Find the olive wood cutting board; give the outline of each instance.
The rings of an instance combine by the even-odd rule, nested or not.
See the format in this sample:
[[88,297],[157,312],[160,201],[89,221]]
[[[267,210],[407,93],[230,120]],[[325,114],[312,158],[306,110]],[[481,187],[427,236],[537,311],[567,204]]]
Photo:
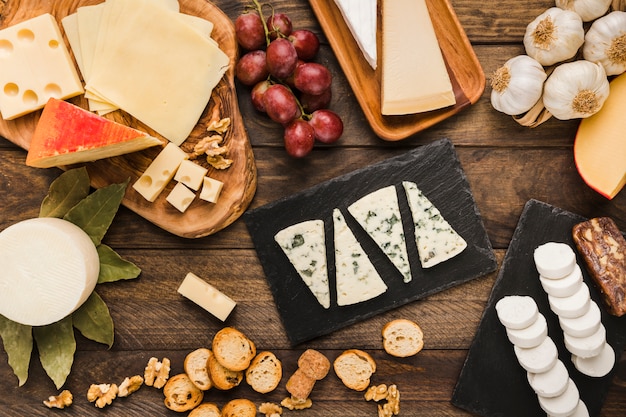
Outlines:
[[552,241],[566,243],[576,251],[572,236],[572,226],[587,219],[575,214],[536,200],[530,200],[525,206],[504,259],[474,339],[456,385],[452,399],[454,405],[482,416],[533,417],[545,414],[540,407],[537,396],[528,383],[526,371],[519,365],[512,345],[508,340],[504,326],[499,321],[495,308],[496,302],[506,295],[528,295],[534,298],[541,313],[545,316],[548,326],[548,334],[557,346],[560,360],[565,364],[571,378],[576,384],[581,398],[587,406],[590,416],[598,416],[626,343],[626,317],[619,318],[608,314],[603,306],[599,292],[584,266],[584,262],[577,253],[577,261],[583,272],[584,281],[589,287],[592,299],[601,307],[602,321],[607,333],[607,341],[614,349],[616,356],[616,365],[608,375],[600,378],[589,377],[577,371],[571,360],[571,355],[565,347],[563,334],[558,321],[558,316],[551,311],[547,295],[542,288],[533,258],[534,249],[544,243]]
[[333,0],[308,0],[319,22],[372,129],[382,140],[395,141],[404,139],[450,117],[478,101],[484,91],[486,81],[484,73],[466,34],[459,21],[449,0],[425,0],[448,71],[456,98],[456,104],[439,110],[400,116],[383,116],[381,112],[381,67],[380,63],[381,51],[381,0],[377,6],[378,23],[377,38],[379,64],[375,70],[368,64],[338,8]]
[[[256,191],[257,177],[255,160],[239,109],[235,88],[234,71],[238,50],[233,23],[225,13],[207,0],[180,0],[180,12],[211,20],[214,24],[212,37],[217,41],[220,47],[230,58],[231,66],[214,90],[210,102],[189,137],[181,146],[185,151],[190,152],[198,141],[207,134],[206,128],[213,117],[231,117],[231,126],[224,136],[224,143],[229,146],[228,158],[235,162],[226,170],[216,170],[200,158],[195,160],[210,169],[207,175],[223,182],[224,186],[218,201],[214,204],[196,199],[183,214],[167,202],[165,198],[174,185],[173,180],[155,202],[150,203],[129,186],[122,204],[161,228],[181,237],[194,238],[210,235],[226,227],[239,218],[249,205]],[[85,164],[89,173],[93,187],[98,188],[111,184],[123,182],[130,178],[131,185],[135,182],[162,148],[157,146],[146,150],[116,157],[99,160]],[[55,16],[62,31],[61,19],[74,12],[78,7],[100,3],[100,0],[56,0],[43,2],[35,0],[9,0],[0,4],[0,29],[45,13],[50,13]],[[0,119],[0,135],[27,151],[41,111],[37,111],[11,121]],[[123,111],[119,110],[104,116],[112,120],[144,131],[165,141],[160,135]],[[87,101],[82,95],[68,101],[87,109]]]
[[[244,213],[243,217],[251,236],[290,341],[293,346],[399,306],[492,272],[497,266],[493,251],[464,172],[451,142],[443,139],[373,165],[330,180],[291,196]],[[401,274],[348,213],[347,207],[359,198],[379,189],[391,185],[396,187],[413,278],[411,282],[404,283]],[[340,209],[354,234],[388,287],[386,292],[368,301],[346,306],[337,306],[335,292],[333,226],[332,213],[334,208]],[[286,227],[307,220],[320,219],[324,221],[328,274],[330,284],[331,304],[328,309],[322,308],[274,239],[275,234]],[[442,215],[467,242],[467,248],[454,258],[427,269],[421,268],[414,238],[414,227],[402,186],[402,181],[413,181],[440,211]]]

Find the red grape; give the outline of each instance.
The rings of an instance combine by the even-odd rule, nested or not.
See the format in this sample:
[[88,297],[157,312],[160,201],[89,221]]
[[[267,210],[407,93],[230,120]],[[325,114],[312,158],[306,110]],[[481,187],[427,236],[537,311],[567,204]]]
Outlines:
[[260,49],[265,46],[266,40],[265,31],[262,20],[258,14],[254,13],[244,13],[246,14],[239,15],[235,21],[235,32],[238,43],[244,48],[248,50],[253,50]]
[[270,39],[274,40],[280,37],[280,35],[287,37],[292,33],[293,26],[291,21],[289,17],[284,13],[275,13],[268,17],[266,22],[269,32]]
[[304,93],[315,95],[319,95],[331,87],[332,80],[332,76],[329,70],[324,66],[318,63],[311,62],[307,62],[295,68],[294,79],[294,84],[296,88]]
[[332,97],[332,90],[329,88],[323,93],[319,95],[314,95],[303,93],[300,96],[300,102],[305,112],[311,113],[317,110],[323,109],[328,107],[331,101]]
[[314,58],[319,49],[320,43],[318,37],[312,31],[303,29],[293,31],[288,38],[293,44],[297,52],[298,56],[301,60],[308,61]]
[[292,43],[284,38],[278,38],[270,43],[267,48],[266,55],[268,69],[271,75],[279,79],[283,79],[289,77],[296,68],[298,59],[297,53]]
[[313,148],[315,140],[314,137],[314,131],[311,125],[307,122],[301,119],[296,119],[286,126],[284,133],[284,143],[287,153],[291,156],[297,158],[301,158],[309,154]]
[[268,77],[269,73],[267,68],[266,53],[264,50],[254,50],[243,55],[238,61],[236,65],[236,78],[245,85],[250,86],[254,85]]
[[265,105],[263,99],[264,94],[271,85],[272,85],[269,80],[263,80],[254,86],[251,91],[251,99],[252,103],[256,110],[261,112],[265,112]]
[[287,124],[299,116],[300,111],[295,97],[291,91],[285,86],[281,84],[275,84],[268,87],[263,96],[263,103],[266,112],[271,119],[283,125]]
[[343,123],[340,117],[333,111],[326,109],[318,110],[312,113],[309,123],[313,127],[315,139],[323,143],[328,144],[336,142],[339,139],[343,132]]

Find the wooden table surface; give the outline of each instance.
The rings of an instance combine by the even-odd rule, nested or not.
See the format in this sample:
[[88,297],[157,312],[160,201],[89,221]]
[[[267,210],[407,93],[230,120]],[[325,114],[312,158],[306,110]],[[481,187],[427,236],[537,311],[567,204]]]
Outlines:
[[[209,391],[204,398],[221,406],[230,398],[248,398],[259,404],[264,401],[280,402],[286,395],[285,382],[296,366],[297,357],[307,348],[319,349],[332,360],[346,348],[359,348],[370,352],[379,364],[373,383],[396,383],[401,391],[401,416],[461,416],[470,414],[450,404],[452,392],[496,277],[494,273],[383,314],[293,348],[289,344],[262,269],[246,227],[241,219],[215,235],[193,240],[176,237],[160,229],[129,210],[122,207],[104,241],[143,270],[140,279],[99,286],[99,292],[110,308],[115,325],[115,341],[112,350],[78,336],[74,366],[65,386],[74,393],[74,406],[61,412],[48,410],[41,401],[58,392],[33,354],[28,382],[19,388],[3,350],[0,356],[0,416],[28,416],[49,415],[170,416],[179,415],[165,408],[161,391],[148,386],[100,411],[85,399],[87,390],[92,383],[119,383],[125,377],[141,373],[150,356],[170,358],[173,374],[182,372],[184,355],[197,348],[210,346],[212,335],[226,324],[240,328],[263,350],[271,350],[282,360],[285,375],[278,389],[267,395],[256,394],[245,384],[229,392]],[[476,105],[433,127],[400,142],[384,142],[371,131],[310,7],[306,0],[273,0],[276,9],[288,13],[298,27],[311,29],[320,35],[323,43],[318,59],[330,67],[334,77],[332,108],[342,115],[345,125],[344,136],[336,146],[315,149],[305,160],[289,159],[282,146],[281,128],[253,111],[246,88],[238,88],[240,104],[257,163],[259,185],[251,207],[257,207],[330,179],[443,138],[453,141],[500,265],[525,203],[534,198],[586,217],[612,216],[622,231],[626,229],[626,191],[609,201],[585,186],[574,165],[572,147],[578,121],[551,120],[534,129],[519,126],[513,119],[491,109],[489,85]],[[509,58],[523,52],[522,39],[526,24],[554,3],[549,0],[513,1],[451,0],[487,76]],[[62,172],[57,169],[35,169],[24,166],[26,152],[6,140],[0,138],[0,231],[18,221],[35,216],[51,182]],[[285,415],[316,416],[375,416],[376,406],[363,400],[362,394],[346,389],[332,372],[327,378],[317,383],[312,395],[314,407],[298,413],[285,411]],[[179,295],[176,290],[186,274],[191,271],[207,279],[238,302],[237,308],[225,324]],[[388,320],[401,317],[417,320],[425,332],[425,349],[412,359],[396,360],[381,350],[380,329]],[[622,358],[600,415],[607,416],[626,416],[626,363]],[[244,1],[220,0],[215,1],[233,20],[243,9]]]

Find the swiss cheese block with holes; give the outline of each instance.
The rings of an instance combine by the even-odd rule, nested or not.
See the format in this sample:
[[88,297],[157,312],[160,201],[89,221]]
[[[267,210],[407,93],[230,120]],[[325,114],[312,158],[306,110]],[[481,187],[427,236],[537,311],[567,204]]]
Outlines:
[[51,14],[47,13],[8,27],[0,31],[0,111],[4,120],[11,120],[23,115],[42,108],[51,97],[62,99],[70,98],[82,94],[84,91],[71,57],[61,35],[57,21]]

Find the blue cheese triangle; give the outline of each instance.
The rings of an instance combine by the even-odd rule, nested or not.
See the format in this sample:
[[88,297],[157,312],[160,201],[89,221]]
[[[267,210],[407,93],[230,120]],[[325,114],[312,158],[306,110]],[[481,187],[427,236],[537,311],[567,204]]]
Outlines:
[[373,192],[361,198],[349,206],[348,210],[402,274],[404,283],[409,283],[412,279],[411,270],[408,257],[403,226],[395,186],[391,185]]
[[343,215],[339,209],[334,209],[333,214],[335,255],[337,298],[337,304],[341,306],[354,304],[374,298],[387,291],[387,286],[378,273],[368,257],[348,226]]
[[405,190],[412,215],[415,228],[415,237],[420,260],[422,267],[427,268],[431,267],[447,260],[461,253],[467,246],[466,242],[451,226],[444,218],[439,211],[413,182],[403,182],[402,184]]
[[324,222],[320,220],[310,220],[295,224],[279,231],[274,238],[309,289],[324,308],[330,308],[330,297],[327,267]]
[[377,4],[376,0],[334,0],[341,13],[349,29],[370,66],[375,70],[377,66]]

